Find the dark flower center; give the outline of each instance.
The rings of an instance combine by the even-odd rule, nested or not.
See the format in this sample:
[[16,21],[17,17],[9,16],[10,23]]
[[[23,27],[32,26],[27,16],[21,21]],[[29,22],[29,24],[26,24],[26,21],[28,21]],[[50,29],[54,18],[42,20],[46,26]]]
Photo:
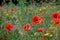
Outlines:
[[54,15],[54,18],[57,18],[57,15]]
[[36,18],[33,20],[38,21],[38,19]]

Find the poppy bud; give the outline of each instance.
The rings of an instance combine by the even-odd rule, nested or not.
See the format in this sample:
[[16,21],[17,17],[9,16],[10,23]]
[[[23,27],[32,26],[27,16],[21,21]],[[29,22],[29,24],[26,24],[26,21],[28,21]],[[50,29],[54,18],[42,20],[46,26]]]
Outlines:
[[41,27],[42,28],[38,28],[38,32],[41,32],[45,29]]

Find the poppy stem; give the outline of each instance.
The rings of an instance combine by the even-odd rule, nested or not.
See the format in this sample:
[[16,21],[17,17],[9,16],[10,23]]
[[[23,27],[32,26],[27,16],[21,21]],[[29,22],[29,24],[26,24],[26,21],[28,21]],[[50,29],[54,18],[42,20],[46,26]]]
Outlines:
[[54,40],[58,40],[58,27],[56,27],[55,30],[54,36]]

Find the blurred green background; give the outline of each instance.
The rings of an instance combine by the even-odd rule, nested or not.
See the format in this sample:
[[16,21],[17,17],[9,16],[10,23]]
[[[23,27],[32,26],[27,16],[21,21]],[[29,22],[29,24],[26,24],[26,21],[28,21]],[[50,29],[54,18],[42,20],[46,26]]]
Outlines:
[[[28,2],[28,3],[26,3],[26,0],[19,0],[19,4],[15,6],[12,2],[9,3],[9,5],[7,5],[5,4],[2,6],[2,9],[0,9],[0,40],[41,40],[41,38],[43,34],[47,33],[48,31],[49,33],[53,34],[53,37],[45,37],[45,39],[44,40],[60,40],[60,25],[58,25],[58,27],[55,26],[54,24],[54,21],[51,19],[51,15],[52,13],[57,11],[60,12],[60,5],[59,4],[60,4],[60,0],[55,1],[55,0],[52,0],[52,2],[49,2],[50,3],[42,2],[42,4],[39,3],[35,3],[35,2],[34,3],[30,3]],[[42,16],[43,22],[39,24],[36,25],[31,22],[31,19],[34,15],[39,15],[39,16]],[[12,31],[7,31],[5,30],[5,25],[6,23],[13,23],[14,24],[14,29]],[[27,23],[31,24],[32,29],[30,31],[25,31],[23,30],[23,25]],[[45,28],[46,30],[44,30],[43,32],[38,32],[38,30],[37,30],[39,27],[42,27]],[[14,12],[12,13],[9,11],[11,8],[14,8]],[[4,34],[6,34],[7,36],[6,38],[4,38]],[[45,13],[42,13],[43,10],[45,11]],[[57,37],[54,36],[57,34]],[[56,28],[59,28],[56,30]],[[3,13],[5,12],[6,14]],[[8,14],[8,16],[6,14]],[[51,29],[50,27],[52,27]],[[51,31],[49,32],[49,30]],[[48,0],[47,1],[48,1]],[[46,28],[47,28],[47,29]]]

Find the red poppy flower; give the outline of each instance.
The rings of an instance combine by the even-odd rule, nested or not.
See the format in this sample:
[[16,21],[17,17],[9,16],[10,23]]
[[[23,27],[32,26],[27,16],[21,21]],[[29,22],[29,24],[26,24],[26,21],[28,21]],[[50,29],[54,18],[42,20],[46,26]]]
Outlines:
[[58,19],[59,12],[58,14],[58,12],[54,12],[52,15],[52,19],[57,21]]
[[60,13],[58,16],[58,21],[60,21]]
[[5,26],[6,30],[10,30],[13,29],[14,25],[9,23],[8,22]]
[[41,27],[39,29],[38,27],[38,32],[41,32],[45,29]]
[[14,12],[14,8],[12,8],[11,7],[10,12]]
[[38,24],[42,22],[42,18],[39,16],[34,16],[32,17],[32,21],[34,24]]
[[56,21],[55,24],[56,25],[60,24],[60,22],[58,21]]
[[31,30],[31,25],[29,24],[24,24],[23,29],[26,31]]

